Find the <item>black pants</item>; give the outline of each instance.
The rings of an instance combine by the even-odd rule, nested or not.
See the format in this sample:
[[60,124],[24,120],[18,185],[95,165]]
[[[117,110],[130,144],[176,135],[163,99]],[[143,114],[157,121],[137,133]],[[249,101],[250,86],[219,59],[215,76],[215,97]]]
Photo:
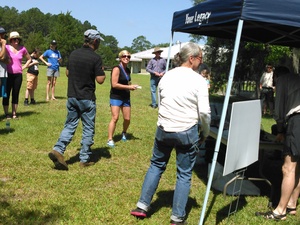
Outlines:
[[12,95],[12,104],[18,104],[19,98],[19,94],[22,83],[22,74],[12,74],[8,73],[7,83],[6,85],[6,89],[7,97],[3,99],[2,105],[7,106],[9,105],[10,92]]

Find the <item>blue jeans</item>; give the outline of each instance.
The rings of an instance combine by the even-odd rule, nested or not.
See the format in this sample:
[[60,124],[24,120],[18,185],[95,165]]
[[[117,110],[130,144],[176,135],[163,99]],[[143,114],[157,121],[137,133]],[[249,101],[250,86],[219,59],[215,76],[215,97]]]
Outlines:
[[83,128],[82,129],[82,136],[80,154],[79,158],[81,162],[88,162],[90,158],[91,151],[89,146],[92,146],[94,142],[93,137],[94,139],[95,122],[96,106],[95,101],[91,100],[79,100],[75,98],[68,98],[67,103],[67,108],[68,112],[64,127],[57,142],[53,148],[53,149],[64,155],[66,148],[71,141],[73,137],[79,122],[79,119],[81,119]]
[[157,106],[157,102],[156,98],[157,100],[156,92],[158,84],[160,80],[160,77],[156,76],[152,76],[151,74],[150,80],[150,84],[151,98],[151,105],[153,106]]
[[176,156],[177,174],[176,185],[173,198],[172,214],[171,219],[175,221],[179,221],[183,220],[186,214],[185,210],[190,190],[192,171],[195,163],[197,152],[197,146],[199,138],[198,133],[198,124],[186,131],[177,133],[169,132],[165,132],[161,127],[157,127],[150,167],[147,172],[143,184],[140,198],[136,206],[147,211],[148,211],[151,201],[159,183],[161,176],[166,169],[173,147],[176,151]]

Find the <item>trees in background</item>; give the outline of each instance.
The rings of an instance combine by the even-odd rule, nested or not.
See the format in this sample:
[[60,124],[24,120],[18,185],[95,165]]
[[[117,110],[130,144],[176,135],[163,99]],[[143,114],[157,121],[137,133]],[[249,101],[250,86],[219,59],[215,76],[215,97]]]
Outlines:
[[[56,40],[58,44],[58,48],[62,54],[63,60],[63,65],[67,64],[69,54],[75,49],[82,46],[83,39],[82,35],[86,29],[96,29],[98,28],[87,21],[82,22],[72,16],[70,12],[53,15],[49,13],[45,14],[41,12],[38,8],[32,8],[28,10],[20,12],[14,7],[3,6],[5,7],[0,7],[0,16],[1,26],[5,28],[9,32],[14,31],[18,31],[22,37],[22,42],[28,50],[30,52],[37,47],[44,51],[48,49],[52,40]],[[102,46],[96,51],[102,56],[104,65],[109,68],[116,64],[116,59],[118,54],[121,50],[118,46],[118,41],[114,36],[110,35],[101,34],[104,39],[100,44]],[[131,47],[126,46],[121,49],[126,49],[133,53],[145,50],[154,47],[146,38],[145,36],[139,36],[133,40]],[[164,44],[160,44],[160,46],[164,46]]]

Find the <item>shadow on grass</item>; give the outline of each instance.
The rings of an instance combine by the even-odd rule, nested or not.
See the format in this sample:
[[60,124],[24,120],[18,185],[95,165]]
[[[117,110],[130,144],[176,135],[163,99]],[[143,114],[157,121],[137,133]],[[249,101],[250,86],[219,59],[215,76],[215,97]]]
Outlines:
[[28,209],[20,209],[19,207],[15,207],[5,200],[2,199],[6,197],[4,196],[0,196],[2,200],[0,200],[0,223],[3,224],[9,224],[13,225],[22,224],[33,225],[54,224],[58,224],[61,219],[62,218],[66,218],[66,215],[64,215],[64,211],[65,211],[63,206],[57,206],[53,205],[51,206],[47,206],[47,212],[43,211]]
[[[233,215],[235,214],[233,213],[243,209],[247,204],[247,202],[245,198],[245,196],[240,196],[239,199],[236,199],[230,203],[231,204],[225,206],[218,211],[216,217],[216,224],[221,224],[219,223],[224,222],[225,218],[229,223],[229,220],[231,220]],[[212,203],[211,206],[213,205]]]
[[3,129],[0,129],[0,135],[11,133],[12,133],[16,130],[15,129],[11,128],[9,130],[5,128],[1,128]]
[[[159,209],[163,207],[167,207],[172,208],[172,203],[174,192],[173,190],[168,190],[170,191],[161,191],[156,193],[157,197],[158,196],[156,200],[152,203],[151,204],[151,208],[149,212],[148,214],[147,212],[147,217],[151,217],[151,215],[158,211],[159,211]],[[199,206],[194,198],[189,197],[188,200],[186,208],[186,216],[187,218],[190,212],[193,207],[199,207]]]
[[50,96],[50,100],[48,101],[47,102],[45,98],[45,101],[46,103],[49,102],[57,100],[67,99],[67,97],[65,96],[55,96],[55,100],[52,100]]
[[[136,140],[140,139],[138,138],[134,136],[132,136],[134,135],[130,133],[126,133],[126,138],[129,140]],[[115,142],[123,141],[121,140],[122,138],[122,133],[119,134],[115,135],[114,136],[114,140],[118,140],[116,141]]]
[[[21,112],[17,113],[18,118],[17,120],[22,118],[23,117],[27,117],[33,114],[38,114],[37,112],[33,111],[28,111],[24,112]],[[4,114],[1,118],[1,121],[4,121],[2,122],[6,121],[6,118]],[[16,119],[9,119],[12,121],[16,121]]]
[[[240,196],[239,201],[238,203],[238,198],[231,202],[231,207],[230,209],[230,204],[224,207],[217,212],[216,220],[216,224],[218,224],[228,217],[230,211],[231,214],[234,210],[238,211],[244,208],[247,203],[245,197],[246,196]],[[194,171],[197,175],[200,180],[202,180],[205,185],[207,185],[208,179],[208,166],[209,165],[205,164],[204,165],[196,166],[194,169]],[[204,224],[207,219],[208,215],[212,213],[213,206],[218,203],[216,203],[216,199],[218,195],[222,195],[224,193],[211,189],[212,193],[213,193],[212,200],[208,203],[205,215],[204,222]],[[204,195],[203,198],[205,197]]]
[[[108,148],[104,147],[106,148],[97,148],[92,150],[92,154],[90,158],[90,161],[97,163],[102,157],[107,158],[111,158],[111,155],[108,149]],[[79,157],[79,153],[77,153],[77,154],[66,161],[67,164],[73,164],[80,161]]]

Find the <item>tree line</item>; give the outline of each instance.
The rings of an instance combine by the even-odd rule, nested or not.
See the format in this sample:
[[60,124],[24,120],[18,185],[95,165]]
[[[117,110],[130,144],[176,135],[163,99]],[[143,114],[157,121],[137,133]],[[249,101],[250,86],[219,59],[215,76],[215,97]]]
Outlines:
[[[22,43],[30,53],[36,47],[44,51],[49,48],[50,43],[52,40],[56,40],[58,44],[58,48],[61,53],[63,60],[62,67],[67,63],[68,57],[73,50],[82,46],[83,40],[83,32],[88,29],[93,29],[97,30],[96,26],[87,21],[82,22],[71,15],[71,12],[61,13],[56,15],[48,13],[46,15],[37,8],[32,8],[28,10],[20,12],[14,7],[3,6],[5,7],[0,7],[0,17],[1,25],[7,32],[18,31],[22,38]],[[114,36],[110,35],[101,34],[104,40],[104,41],[100,43],[100,47],[96,52],[102,56],[104,66],[111,67],[116,64],[116,59],[119,52],[121,50],[118,46],[118,41]],[[134,39],[131,46],[125,46],[124,48],[133,53],[145,50],[154,47],[146,38],[146,37],[142,35]],[[168,42],[164,44],[159,44],[159,46],[168,46]]]
[[[67,63],[68,57],[73,50],[82,46],[84,30],[93,29],[97,30],[96,26],[87,21],[82,22],[72,16],[70,12],[53,15],[49,13],[45,14],[37,8],[32,8],[28,10],[20,12],[14,7],[0,7],[0,26],[4,27],[8,32],[14,31],[18,31],[22,37],[23,45],[30,51],[37,47],[43,51],[49,48],[50,41],[54,39],[58,42],[58,48],[62,54],[63,62],[63,66]],[[235,81],[244,80],[254,81],[258,84],[265,64],[270,63],[274,65],[283,64],[291,60],[295,55],[292,48],[242,42],[241,41],[238,60],[236,66],[235,77]],[[213,85],[210,90],[213,92],[219,89],[227,82],[232,58],[234,44],[234,40],[226,40],[210,37],[205,37],[197,35],[191,35],[191,41],[198,43],[203,38],[207,46],[203,49],[204,53],[204,61],[211,69],[212,75],[211,77]],[[100,43],[100,47],[96,52],[102,56],[103,61],[103,65],[110,68],[116,64],[116,59],[118,54],[121,49],[118,46],[118,41],[114,36],[110,35],[101,34],[105,41]],[[133,40],[131,46],[126,46],[122,49],[126,49],[132,53],[143,51],[155,47],[149,42],[145,36],[141,35]],[[169,46],[169,43],[162,43],[155,46],[164,47]],[[195,5],[204,0],[190,0]]]

